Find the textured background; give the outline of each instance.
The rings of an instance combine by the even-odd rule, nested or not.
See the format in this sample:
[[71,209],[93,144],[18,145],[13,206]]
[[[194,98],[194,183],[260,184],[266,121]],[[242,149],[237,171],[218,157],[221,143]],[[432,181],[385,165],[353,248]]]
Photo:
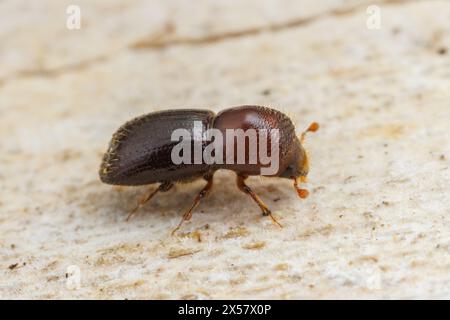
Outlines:
[[[66,29],[66,7],[72,1],[0,1],[0,298],[195,298],[450,298],[450,1],[368,1],[364,0],[240,1],[186,1],[76,1],[81,8],[82,26],[80,30]],[[306,200],[299,199],[288,180],[251,178],[249,182],[285,227],[281,230],[261,215],[256,205],[237,189],[231,172],[218,172],[214,190],[174,238],[169,234],[204,182],[182,185],[155,198],[128,224],[123,218],[149,188],[116,188],[99,183],[97,172],[102,154],[114,130],[125,121],[140,114],[168,108],[205,107],[218,111],[225,107],[243,104],[260,104],[276,107],[290,115],[300,131],[313,121],[321,123],[321,131],[308,137],[307,146],[311,156],[310,197]],[[381,30],[369,30],[366,26],[367,6],[378,3],[381,9]],[[81,284],[77,290],[67,286],[66,274],[70,265],[80,268]]]

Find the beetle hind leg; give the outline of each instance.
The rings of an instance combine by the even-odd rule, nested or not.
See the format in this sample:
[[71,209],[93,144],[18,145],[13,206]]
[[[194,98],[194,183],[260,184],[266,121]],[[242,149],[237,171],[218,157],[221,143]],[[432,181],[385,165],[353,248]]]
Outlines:
[[213,184],[213,176],[208,175],[203,178],[207,181],[207,183],[203,188],[197,195],[193,203],[189,209],[183,214],[182,218],[179,223],[176,227],[172,232],[171,234],[174,235],[176,231],[180,228],[184,221],[188,221],[192,217],[192,213],[194,209],[198,206],[202,199],[206,197],[211,189]]
[[140,200],[138,204],[128,215],[125,221],[129,221],[143,205],[153,198],[158,192],[164,192],[168,191],[173,187],[173,183],[171,182],[162,182],[158,187],[158,188],[151,192],[146,196]]
[[251,196],[251,197],[258,205],[261,209],[264,216],[269,216],[275,224],[276,224],[280,227],[283,227],[282,226],[273,216],[270,210],[258,196],[253,191],[249,186],[245,184],[245,179],[247,179],[247,176],[242,175],[238,175],[237,178],[237,184],[239,189],[245,193]]

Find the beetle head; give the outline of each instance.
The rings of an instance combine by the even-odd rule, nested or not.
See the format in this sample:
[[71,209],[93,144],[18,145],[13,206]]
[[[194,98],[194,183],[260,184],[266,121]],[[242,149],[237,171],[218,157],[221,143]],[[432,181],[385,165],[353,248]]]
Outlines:
[[295,152],[295,158],[293,162],[286,169],[284,173],[283,171],[282,177],[291,178],[294,182],[294,186],[298,194],[302,198],[306,198],[309,193],[306,189],[299,188],[299,183],[306,183],[309,170],[309,158],[307,153],[303,146],[303,145],[307,132],[314,132],[318,130],[319,126],[315,121],[303,132],[297,140],[297,149]]

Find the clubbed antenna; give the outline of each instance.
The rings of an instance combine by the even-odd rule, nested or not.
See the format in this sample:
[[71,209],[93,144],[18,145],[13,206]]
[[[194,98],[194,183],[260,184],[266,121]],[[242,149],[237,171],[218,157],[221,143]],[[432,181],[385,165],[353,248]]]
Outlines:
[[307,198],[309,196],[309,192],[307,189],[303,189],[299,187],[299,181],[300,179],[300,183],[305,183],[307,182],[307,178],[304,176],[298,178],[297,177],[293,177],[294,183],[294,187],[296,190],[299,197],[303,199]]
[[302,133],[300,137],[300,142],[303,144],[304,141],[307,133],[310,132],[316,132],[319,128],[319,124],[316,122],[312,122],[309,127],[303,132]]

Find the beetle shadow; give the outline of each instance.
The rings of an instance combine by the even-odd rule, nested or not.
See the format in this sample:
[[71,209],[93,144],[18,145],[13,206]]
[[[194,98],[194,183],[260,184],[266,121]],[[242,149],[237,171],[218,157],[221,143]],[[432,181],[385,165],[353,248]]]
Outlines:
[[[125,221],[130,212],[150,193],[158,188],[158,183],[153,185],[134,187],[122,187],[94,186],[85,196],[78,198],[78,205],[92,218],[96,217],[108,221]],[[210,193],[193,212],[194,215],[205,213],[211,214],[210,222],[222,221],[232,216],[242,216],[237,223],[245,223],[245,221],[254,217],[259,217],[260,210],[251,197],[238,189],[235,176],[227,172],[215,175],[213,188]],[[188,183],[177,183],[168,192],[159,192],[139,209],[131,220],[147,218],[151,216],[160,218],[169,217],[180,217],[191,206],[196,196],[205,184],[205,180],[199,179]],[[270,181],[263,179],[258,183],[257,179],[252,178],[247,182],[253,191],[260,196],[273,212],[283,207],[282,201],[277,201],[287,197],[284,190],[286,186],[278,181]]]
[[[86,212],[99,212],[99,216],[105,216],[105,219],[126,220],[127,216],[136,208],[143,199],[158,188],[158,183],[153,185],[132,187],[108,187],[96,188],[96,190],[92,190],[85,196],[78,199],[78,205]],[[159,192],[150,200],[137,210],[132,220],[149,214],[161,217],[176,213],[180,215],[188,208],[188,204],[192,203],[195,197],[202,188],[204,183],[200,180],[187,184],[177,184],[172,188],[166,192]]]
[[[222,176],[217,179],[217,185],[209,197],[211,205],[219,209],[228,208],[241,213],[245,213],[248,212],[249,216],[255,214],[255,213],[260,214],[260,209],[252,197],[239,189],[234,176]],[[252,177],[245,181],[246,183],[262,200],[272,211],[276,211],[283,207],[282,200],[290,197],[288,194],[290,190],[288,181],[272,180],[266,178],[256,177]]]

